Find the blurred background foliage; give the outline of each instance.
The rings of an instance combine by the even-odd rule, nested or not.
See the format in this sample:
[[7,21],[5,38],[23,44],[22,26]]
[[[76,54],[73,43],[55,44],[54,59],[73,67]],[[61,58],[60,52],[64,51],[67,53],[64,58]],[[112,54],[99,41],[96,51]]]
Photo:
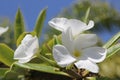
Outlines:
[[[102,0],[79,0],[71,6],[67,8],[64,9],[61,13],[54,17],[60,17],[73,18],[81,20],[83,20],[84,17],[87,9],[90,7],[90,12],[89,16],[88,21],[91,20],[95,21],[95,27],[90,31],[98,34],[102,34],[101,36],[108,37],[104,35],[106,33],[113,35],[119,31],[120,31],[120,13],[112,7],[107,3]],[[110,79],[112,80],[120,80],[120,52],[117,53],[119,54],[116,54],[108,59],[107,59],[103,62],[100,65],[101,72],[99,73],[103,76],[107,76],[105,77],[112,78]],[[0,26],[5,26],[5,27],[9,25],[9,31],[1,36],[0,38],[0,42],[6,43],[9,46],[13,49],[15,48],[15,42],[13,37],[14,35],[14,24],[10,24],[10,23],[9,19],[5,18],[4,19],[0,18]],[[45,34],[44,36],[46,40],[44,41],[47,41],[52,38],[54,34],[60,34],[60,32],[59,32],[54,29],[50,27],[46,27],[48,28],[43,32],[46,32],[46,36]],[[110,80],[106,78],[107,79],[99,79],[102,80]],[[45,80],[47,80],[47,79],[43,79]],[[104,41],[103,39],[102,41]],[[119,40],[118,42],[120,42]],[[42,76],[40,77],[42,78]]]
[[[0,37],[0,43],[4,43],[8,45],[13,49],[15,44],[14,39],[14,33],[13,24],[11,24],[9,19],[5,17],[0,17],[0,26],[5,27],[9,26],[9,29],[6,33],[1,36]],[[14,44],[14,45],[13,46],[13,44]]]

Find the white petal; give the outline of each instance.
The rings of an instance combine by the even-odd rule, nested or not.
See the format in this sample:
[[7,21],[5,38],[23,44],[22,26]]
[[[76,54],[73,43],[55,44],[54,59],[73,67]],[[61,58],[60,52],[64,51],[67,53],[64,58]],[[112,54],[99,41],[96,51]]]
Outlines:
[[24,38],[21,43],[15,51],[14,55],[14,59],[20,59],[22,62],[22,59],[26,59],[26,57],[28,61],[29,59],[27,58],[32,58],[35,53],[36,53],[39,48],[38,38],[35,36],[33,37],[32,35],[28,34],[24,37]]
[[14,59],[19,59],[24,57],[28,57],[27,56],[26,52],[27,48],[25,45],[19,45],[19,47],[15,50],[14,55]]
[[72,28],[72,32],[73,36],[75,36],[81,33],[81,31],[82,33],[84,29],[87,25],[83,22],[79,20],[75,19],[70,19],[69,22],[70,27]]
[[107,50],[101,47],[90,47],[92,48],[87,48],[83,50],[83,55],[86,55],[90,61],[95,62],[93,63],[98,63],[103,61],[104,60],[106,56]]
[[75,19],[69,19],[68,24],[72,29],[72,35],[75,36],[86,30],[87,30],[93,27],[94,25],[93,21],[90,21],[88,25],[85,23],[79,20]]
[[64,18],[54,18],[48,22],[49,25],[54,28],[60,31],[62,31],[66,30],[69,26],[67,24],[68,19]]
[[73,51],[73,47],[74,47],[73,43],[73,39],[72,32],[70,31],[72,31],[70,27],[67,29],[67,30],[62,32],[62,41],[63,45],[67,48],[70,53],[74,52]]
[[81,60],[75,63],[75,64],[78,69],[81,69],[82,68],[94,73],[98,73],[99,71],[99,70],[98,66],[94,63],[88,60]]
[[65,67],[74,62],[76,59],[72,57],[68,51],[64,46],[60,45],[55,45],[53,48],[53,56],[58,65],[62,67]]
[[88,30],[94,27],[94,21],[90,20],[87,26],[86,25],[86,29],[85,27],[84,30]]
[[[22,42],[22,44],[23,44],[27,45],[25,46],[28,47],[27,51],[25,52],[29,54],[26,55],[31,55],[28,53],[31,53],[32,55],[36,53],[39,48],[39,42],[37,37],[35,35],[34,38],[31,34],[30,36],[26,35],[29,37],[25,37]],[[28,41],[23,41],[26,40]],[[26,39],[25,40],[25,38],[26,38]]]
[[25,58],[22,58],[17,61],[20,63],[25,63],[29,62],[32,58],[33,57],[29,57]]
[[76,19],[72,19],[60,18],[53,18],[50,22],[49,20],[49,25],[54,28],[60,31],[64,31],[67,30],[68,27],[71,27],[72,29],[72,35],[75,36],[82,32],[91,28],[94,26],[94,22],[93,21],[89,21],[89,24],[88,25],[85,23],[81,21]]
[[5,27],[0,27],[0,36],[4,33],[8,31],[9,27],[3,28]]
[[82,50],[80,49],[85,48],[95,45],[97,42],[97,38],[96,34],[81,34],[77,37],[76,38],[74,42],[75,45],[78,50]]

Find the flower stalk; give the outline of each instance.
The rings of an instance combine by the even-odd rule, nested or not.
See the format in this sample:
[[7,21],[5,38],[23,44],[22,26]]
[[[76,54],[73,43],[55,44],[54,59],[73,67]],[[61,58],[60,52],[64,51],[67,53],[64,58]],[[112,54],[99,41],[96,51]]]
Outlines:
[[52,66],[57,66],[56,62],[47,58],[42,55],[38,53],[37,52],[37,57],[43,61],[51,65]]

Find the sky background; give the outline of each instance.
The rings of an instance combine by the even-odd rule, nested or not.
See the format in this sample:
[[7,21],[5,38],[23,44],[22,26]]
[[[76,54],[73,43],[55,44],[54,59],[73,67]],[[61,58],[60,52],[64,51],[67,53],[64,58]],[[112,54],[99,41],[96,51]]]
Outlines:
[[[47,11],[47,16],[45,21],[45,25],[47,25],[48,21],[54,17],[58,14],[65,8],[72,6],[74,2],[75,4],[76,0],[0,0],[0,16],[1,18],[6,17],[9,19],[10,19],[10,20],[12,24],[15,18],[15,15],[18,8],[20,8],[23,14],[25,20],[25,24],[27,28],[28,31],[32,31],[36,21],[37,17],[42,9],[46,7],[48,8]],[[110,5],[114,7],[120,12],[120,0],[106,0]],[[104,36],[104,39],[105,41],[111,37],[112,36],[108,33],[106,33],[106,37],[107,35],[106,39]]]

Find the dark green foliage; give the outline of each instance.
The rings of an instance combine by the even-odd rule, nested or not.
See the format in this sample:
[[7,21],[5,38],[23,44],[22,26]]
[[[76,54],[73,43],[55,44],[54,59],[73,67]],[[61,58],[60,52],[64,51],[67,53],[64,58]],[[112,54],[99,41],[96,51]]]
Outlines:
[[46,9],[43,9],[40,13],[36,22],[36,24],[34,30],[37,34],[37,37],[40,37],[42,29],[44,22],[44,21],[46,17],[46,10],[48,9],[44,8]]
[[15,36],[15,41],[17,41],[18,37],[25,31],[24,22],[24,20],[22,14],[20,10],[20,8],[19,8],[16,14],[15,20],[14,23],[14,36],[15,34],[14,38]]

